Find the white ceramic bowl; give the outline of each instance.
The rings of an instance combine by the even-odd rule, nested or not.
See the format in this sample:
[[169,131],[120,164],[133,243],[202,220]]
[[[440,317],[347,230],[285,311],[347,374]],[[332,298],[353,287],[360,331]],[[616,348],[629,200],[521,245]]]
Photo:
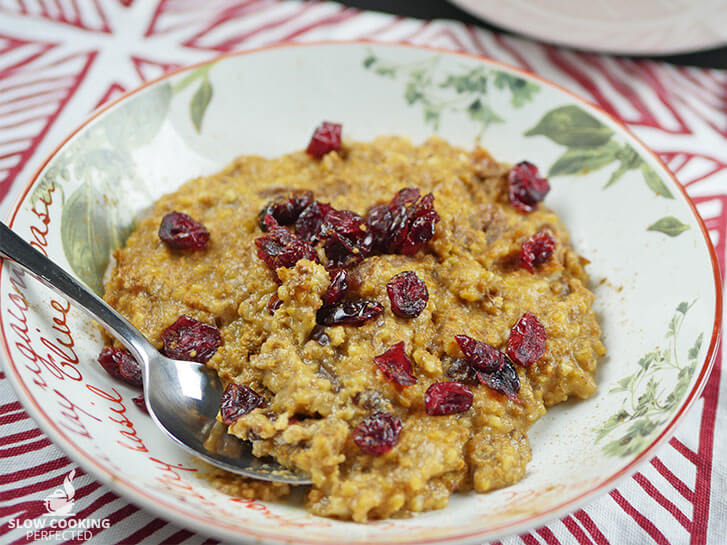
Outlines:
[[546,201],[568,224],[576,249],[591,260],[590,271],[608,353],[597,372],[598,392],[591,400],[563,404],[551,410],[530,432],[534,456],[525,478],[514,486],[487,494],[455,494],[448,508],[407,519],[357,524],[313,517],[296,505],[235,500],[215,490],[198,476],[198,464],[158,432],[150,420],[129,401],[137,393],[112,379],[94,362],[102,343],[94,324],[10,263],[3,263],[0,278],[1,337],[7,373],[26,408],[52,440],[84,468],[126,498],[178,524],[229,541],[283,543],[474,543],[535,527],[606,490],[652,455],[701,391],[715,355],[721,316],[721,296],[714,253],[703,225],[689,199],[655,156],[613,119],[578,98],[535,76],[480,58],[413,47],[351,43],[277,47],[231,56],[175,73],[143,87],[98,112],[70,136],[29,183],[9,220],[13,229],[97,290],[112,251],[125,237],[134,218],[161,196],[192,177],[215,172],[238,154],[276,155],[305,147],[313,127],[323,120],[341,121],[348,139],[367,140],[382,134],[404,134],[419,142],[435,131],[455,144],[471,147],[479,137],[498,159],[512,162],[528,159],[550,174],[552,189]]
[[569,0],[449,0],[466,11],[510,30],[548,42],[595,51],[634,55],[662,55],[694,51],[727,44],[727,11],[722,0],[617,0],[576,2]]

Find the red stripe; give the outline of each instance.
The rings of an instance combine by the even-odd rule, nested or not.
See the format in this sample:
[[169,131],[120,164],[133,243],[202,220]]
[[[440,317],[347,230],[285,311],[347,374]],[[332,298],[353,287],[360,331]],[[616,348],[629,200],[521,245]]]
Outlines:
[[592,545],[593,542],[580,527],[577,523],[571,516],[567,516],[562,519],[563,523],[580,545]]
[[307,25],[281,38],[280,41],[288,41],[300,36],[314,29],[318,29],[319,27],[328,26],[342,22],[357,16],[360,14],[360,11],[351,9],[346,9],[342,12]]
[[[120,521],[125,519],[139,511],[139,509],[131,504],[127,504],[126,506],[114,512],[105,518],[110,521],[111,526],[112,526]],[[71,545],[85,543],[89,540],[84,537],[79,536],[78,538],[64,542],[67,545]],[[104,528],[94,528],[87,530],[92,533],[92,537],[104,530]]]
[[396,28],[405,19],[400,16],[396,16],[389,23],[383,26],[373,30],[367,34],[362,37],[369,39],[381,35],[393,28]]
[[[704,454],[697,463],[697,475],[694,495],[697,500],[694,505],[693,521],[698,521],[694,526],[690,545],[707,545],[707,533],[710,511],[710,502],[712,471],[712,457],[714,453],[714,434],[716,414],[719,399],[719,390],[721,371],[721,354],[718,353],[712,373],[703,392],[704,404],[700,434],[699,452]],[[720,256],[724,256],[725,234],[723,230],[720,234]],[[724,264],[722,264],[722,278],[724,283]],[[715,501],[722,502],[724,498],[715,498]]]
[[573,514],[581,523],[591,535],[595,542],[599,545],[611,545],[607,539],[587,513],[584,510],[580,509]]
[[34,98],[44,96],[62,91],[62,89],[54,88],[52,89],[48,89],[41,91],[39,91],[25,95],[20,96],[4,101],[0,101],[0,106]]
[[676,437],[672,437],[669,442],[671,446],[691,462],[694,464],[697,464],[698,460],[697,454],[685,445]]
[[455,46],[455,50],[466,51],[467,48],[455,33],[451,29],[447,28],[443,28],[432,36],[431,37],[431,41],[435,41],[441,37],[451,40]]
[[4,413],[19,411],[23,409],[20,403],[16,401],[17,402],[12,402],[7,404],[1,405],[0,406],[0,414],[6,414]]
[[43,128],[33,139],[33,143],[23,153],[21,161],[9,170],[4,180],[0,180],[0,199],[2,199],[8,191],[10,184],[8,183],[3,184],[3,182],[11,182],[15,178],[29,158],[33,155],[39,144],[45,137],[63,109],[71,98],[75,93],[88,72],[98,53],[97,51],[93,51],[86,54],[86,60],[83,68],[77,76],[73,85],[69,88],[65,98],[58,103],[57,110],[51,115],[43,118],[46,122]]
[[547,545],[561,545],[560,542],[553,533],[548,527],[542,527],[536,531],[545,541]]
[[662,494],[641,472],[637,472],[633,478],[641,487],[644,491],[656,501],[665,509],[684,527],[687,532],[691,533],[692,523],[677,506]]
[[606,111],[618,119],[622,119],[619,113],[601,91],[591,78],[566,59],[562,51],[552,46],[545,46],[547,57],[561,70],[569,76],[591,95],[592,99]]
[[619,506],[659,545],[670,545],[669,542],[657,527],[649,520],[631,505],[621,494],[618,490],[614,490],[609,494]]
[[0,458],[7,458],[27,454],[47,447],[52,444],[47,438],[43,437],[36,441],[19,446],[5,449],[0,449]]
[[23,150],[21,149],[11,153],[0,155],[0,160],[6,159],[21,155]]
[[25,137],[20,137],[7,140],[0,140],[0,146],[6,146],[10,144],[18,143],[22,143],[26,144],[30,142],[31,142],[31,138],[27,136]]
[[678,130],[669,129],[660,125],[658,128],[668,133],[675,134],[692,134],[692,132],[674,106],[672,105],[671,94],[662,83],[652,69],[651,63],[629,61],[622,59],[614,59],[619,64],[633,76],[643,80],[645,83],[649,84],[660,100],[665,108],[668,109],[680,126]]
[[0,70],[0,78],[4,78],[9,76],[16,70],[28,64],[41,57],[50,50],[57,46],[58,44],[51,43],[42,44],[43,46],[40,51],[27,57],[21,61],[15,63]]
[[[48,118],[45,116],[35,116],[35,117],[15,122],[5,125],[0,126],[0,130],[7,129],[15,128],[35,121],[43,121]],[[4,195],[0,195],[1,199]]]
[[0,417],[0,425],[5,425],[24,420],[29,418],[29,415],[23,411],[5,415]]
[[[251,37],[265,31],[273,29],[283,25],[315,7],[317,3],[304,3],[293,13],[255,28],[255,29],[229,39],[211,47],[213,49],[223,51],[229,51],[235,48],[239,44],[245,41]],[[197,42],[203,36],[213,29],[227,22],[228,18],[220,18],[183,44],[184,45],[195,47],[201,47]]]
[[522,541],[526,545],[541,545],[538,541],[532,534],[528,533],[529,534],[524,534],[519,536]]
[[193,536],[194,534],[186,530],[180,530],[160,543],[159,545],[177,545],[180,543]]
[[494,36],[495,41],[509,53],[512,57],[516,59],[520,66],[529,70],[532,70],[532,66],[530,64],[520,52],[517,48],[513,47],[509,42],[508,36],[499,33],[495,33]]
[[42,464],[17,471],[0,475],[0,485],[4,485],[30,478],[37,477],[46,473],[57,470],[61,468],[66,467],[72,463],[67,457],[61,457]]
[[124,538],[117,542],[117,545],[136,545],[145,541],[150,536],[160,529],[166,526],[167,522],[161,519],[156,518],[132,534]]
[[42,492],[46,492],[50,490],[61,486],[65,478],[65,474],[53,476],[41,481],[37,481],[28,485],[0,492],[0,498],[3,501],[8,501],[11,499],[21,498],[30,495]]
[[1,437],[0,438],[0,445],[9,445],[20,442],[40,436],[42,433],[39,428],[29,430]]
[[6,110],[0,112],[0,116],[4,117],[6,116],[17,115],[26,112],[31,112],[35,110],[41,110],[50,106],[54,106],[48,101],[39,101],[28,104],[17,106],[15,108]]
[[618,93],[631,104],[634,109],[640,114],[640,119],[632,120],[628,121],[632,124],[636,123],[653,127],[659,127],[659,123],[650,111],[637,92],[623,80],[616,77],[606,66],[601,57],[594,55],[587,55],[583,54],[582,58],[595,67],[607,80]]
[[650,462],[653,467],[689,502],[693,504],[694,498],[694,492],[680,479],[670,470],[665,465],[658,457],[654,457]]
[[[41,77],[27,81],[28,80],[4,87],[0,87],[0,92],[6,92],[12,90],[20,89],[41,84],[55,84],[60,81],[67,80],[73,81],[73,75],[60,75],[62,76],[45,77]],[[5,81],[10,81],[13,79],[9,79]],[[26,76],[26,74],[22,74],[22,76]]]

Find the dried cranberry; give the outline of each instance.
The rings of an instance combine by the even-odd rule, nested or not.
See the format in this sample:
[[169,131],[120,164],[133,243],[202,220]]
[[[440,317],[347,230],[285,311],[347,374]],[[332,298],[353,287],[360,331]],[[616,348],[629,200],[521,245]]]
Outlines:
[[337,151],[341,149],[341,139],[342,125],[336,123],[324,122],[316,128],[305,153],[315,158],[320,158],[331,151]]
[[544,199],[550,189],[547,179],[539,176],[538,169],[535,165],[526,161],[522,161],[511,168],[508,177],[508,193],[509,201],[513,207],[522,212],[533,212],[537,207],[538,203]]
[[434,196],[431,193],[424,196],[412,209],[409,214],[409,224],[407,234],[401,246],[399,252],[405,255],[415,255],[428,241],[432,239],[435,233],[435,226],[440,220],[439,216],[433,207]]
[[340,302],[342,298],[348,289],[348,274],[345,269],[341,269],[334,274],[329,286],[326,291],[322,296],[322,298],[324,305],[332,305]]
[[132,397],[132,402],[141,410],[145,413],[148,414],[148,410],[145,402],[144,395],[145,394],[140,394],[140,395],[133,398]]
[[210,235],[206,228],[200,223],[196,221],[186,214],[174,211],[167,214],[162,219],[158,233],[159,238],[169,246],[174,249],[185,250],[200,250],[205,248],[209,240]]
[[465,335],[456,335],[455,339],[460,347],[471,367],[473,367],[476,371],[491,372],[501,367],[506,356],[501,352],[489,344],[479,341]]
[[142,374],[140,366],[131,354],[125,350],[107,346],[103,348],[98,357],[98,361],[106,371],[108,373],[115,378],[123,381],[133,386],[138,387],[142,387]]
[[231,425],[241,417],[249,413],[255,409],[266,405],[265,398],[247,386],[234,383],[229,383],[226,387],[221,398],[220,413],[222,424]]
[[324,244],[324,251],[329,261],[327,265],[328,269],[350,268],[363,261],[365,255],[355,242],[337,233],[333,233],[329,235]]
[[316,318],[318,324],[326,326],[345,325],[350,325],[359,326],[371,319],[379,315],[383,312],[383,305],[375,301],[365,300],[356,300],[358,301],[344,302],[333,305],[325,305],[318,310]]
[[476,385],[479,383],[476,372],[465,358],[455,358],[450,364],[445,373],[448,378],[455,382],[468,385]]
[[433,207],[434,196],[430,193],[419,199],[420,191],[416,188],[404,188],[386,205],[381,205],[371,208],[366,216],[366,222],[371,238],[372,249],[381,253],[398,253],[406,255],[413,255],[423,247],[433,236],[435,232],[435,225],[440,219]]
[[378,412],[371,415],[358,424],[354,430],[353,435],[353,442],[364,452],[371,455],[378,456],[390,451],[398,442],[401,431],[403,426],[401,420],[397,417],[385,412]]
[[321,226],[328,213],[335,209],[328,204],[318,202],[314,202],[302,211],[295,223],[295,227],[296,235],[301,238],[308,241],[313,242],[317,241]]
[[535,267],[547,262],[551,257],[554,251],[555,245],[555,240],[549,231],[545,230],[533,235],[522,243],[520,254],[520,263],[522,267],[533,273],[535,272]]
[[162,332],[163,352],[166,356],[172,359],[205,363],[213,356],[222,343],[222,338],[217,328],[184,315],[182,315],[171,325]]
[[470,365],[477,373],[478,381],[503,394],[513,401],[519,402],[517,395],[520,389],[519,377],[512,362],[507,355],[501,352],[492,346],[464,335],[456,335],[455,338]]
[[469,388],[457,382],[438,382],[431,385],[427,390],[425,394],[425,409],[427,414],[431,416],[437,416],[454,414],[467,411],[472,405],[473,399],[473,394]]
[[413,370],[411,362],[405,352],[405,343],[402,340],[394,345],[382,354],[374,357],[374,362],[387,379],[399,385],[404,386],[415,384],[417,380],[413,374]]
[[325,216],[319,227],[316,238],[325,240],[324,249],[329,262],[328,269],[348,268],[357,264],[370,254],[372,239],[365,228],[365,222],[363,218],[351,211],[330,209]]
[[309,243],[299,238],[284,227],[280,227],[271,215],[267,215],[264,222],[268,228],[267,234],[255,239],[258,257],[273,271],[280,267],[292,267],[301,259],[318,260],[317,255]]
[[270,215],[274,217],[278,224],[284,226],[293,225],[303,211],[305,209],[314,202],[313,193],[310,191],[298,191],[287,197],[280,197],[267,204],[261,211],[258,216],[258,223],[262,231],[267,232],[267,227],[265,224],[265,216]]
[[386,285],[387,291],[391,304],[392,311],[398,316],[404,318],[413,318],[419,316],[427,304],[429,296],[426,284],[418,278],[415,272],[411,271],[405,271],[394,276]]
[[275,292],[270,298],[266,306],[267,309],[270,315],[274,315],[276,310],[282,305],[282,301]]
[[527,311],[512,328],[510,334],[507,345],[507,353],[511,360],[523,366],[530,366],[541,358],[545,352],[546,338],[546,332],[544,327],[535,315]]

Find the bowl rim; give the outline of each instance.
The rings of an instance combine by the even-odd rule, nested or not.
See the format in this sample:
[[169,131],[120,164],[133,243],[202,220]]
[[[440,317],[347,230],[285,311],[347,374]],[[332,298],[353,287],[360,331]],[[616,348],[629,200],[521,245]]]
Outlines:
[[[698,224],[711,260],[714,281],[715,313],[710,343],[695,383],[665,428],[643,451],[617,472],[585,491],[544,511],[480,531],[471,531],[442,538],[418,539],[405,545],[451,544],[490,540],[522,532],[547,523],[577,508],[588,500],[616,487],[618,483],[635,473],[640,465],[654,456],[654,452],[674,434],[677,426],[704,389],[713,368],[721,338],[722,314],[722,286],[719,263],[706,226],[690,196],[658,155],[641,141],[625,124],[604,109],[576,93],[529,70],[504,63],[479,54],[405,42],[383,42],[367,39],[351,40],[327,40],[307,42],[282,42],[245,50],[228,52],[204,61],[178,68],[142,84],[94,110],[54,148],[42,162],[17,196],[5,223],[11,228],[25,198],[36,182],[40,174],[70,139],[107,111],[145,89],[184,72],[228,58],[248,55],[270,50],[328,46],[366,45],[421,50],[473,59],[494,65],[506,71],[518,73],[564,93],[580,104],[608,118],[636,142],[656,161],[671,178],[685,200]],[[36,423],[67,456],[104,484],[125,498],[176,524],[225,539],[245,537],[254,538],[271,543],[293,543],[292,538],[248,528],[243,535],[238,527],[208,517],[180,509],[172,501],[162,500],[133,483],[116,475],[107,467],[84,452],[48,416],[21,378],[10,352],[4,324],[0,315],[0,354],[4,359],[8,377],[23,406],[31,415]],[[312,541],[299,536],[294,541],[303,545],[320,545],[321,541]],[[358,545],[376,545],[378,542],[360,541]],[[4,260],[0,257],[0,281],[2,277]]]

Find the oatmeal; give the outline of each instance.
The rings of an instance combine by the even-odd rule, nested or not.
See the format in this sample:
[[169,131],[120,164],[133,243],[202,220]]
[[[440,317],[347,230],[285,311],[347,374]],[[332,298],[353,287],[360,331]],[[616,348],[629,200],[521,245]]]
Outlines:
[[[586,398],[594,392],[596,364],[605,351],[582,258],[570,246],[568,232],[555,214],[540,203],[550,186],[527,161],[512,167],[497,162],[482,147],[468,152],[434,137],[418,147],[399,137],[380,137],[370,143],[340,142],[340,125],[319,128],[308,150],[273,159],[252,156],[240,157],[219,174],[193,180],[159,200],[116,255],[116,263],[104,297],[167,355],[207,363],[227,384],[219,418],[229,433],[252,442],[254,452],[312,476],[305,500],[307,509],[317,515],[362,521],[444,508],[455,491],[487,492],[522,480],[532,455],[526,432],[548,408],[571,397]],[[290,486],[253,481],[216,470],[211,483],[228,494],[271,500],[290,494]],[[116,362],[113,372],[132,374]]]

